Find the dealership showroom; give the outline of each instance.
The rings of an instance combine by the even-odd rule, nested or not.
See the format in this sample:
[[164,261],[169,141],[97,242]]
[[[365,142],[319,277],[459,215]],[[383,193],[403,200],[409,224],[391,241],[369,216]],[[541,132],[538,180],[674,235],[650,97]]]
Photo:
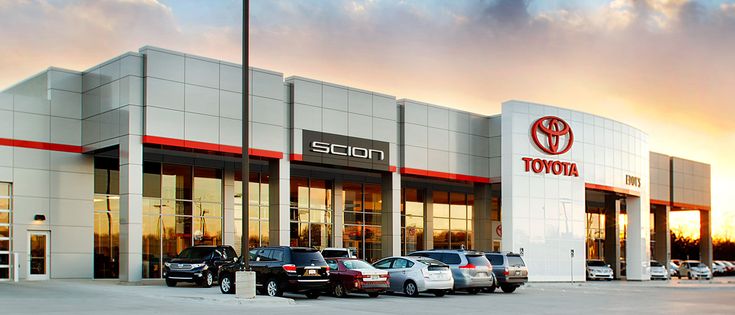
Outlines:
[[[467,249],[520,252],[528,267],[530,282],[585,281],[586,259],[600,259],[611,265],[616,279],[650,280],[650,260],[668,263],[670,258],[669,213],[676,211],[700,211],[700,259],[709,266],[712,262],[710,165],[650,151],[645,126],[633,126],[593,114],[515,100],[504,102],[500,113],[489,116],[452,109],[453,104],[436,105],[322,81],[250,67],[250,162],[248,208],[250,247],[270,245],[355,248],[357,257],[373,262],[381,258],[426,249]],[[242,195],[242,66],[233,63],[147,46],[136,52],[127,52],[82,72],[51,67],[0,92],[0,281],[60,279],[118,279],[125,283],[162,278],[163,263],[194,244],[231,244],[239,253],[244,202]]]

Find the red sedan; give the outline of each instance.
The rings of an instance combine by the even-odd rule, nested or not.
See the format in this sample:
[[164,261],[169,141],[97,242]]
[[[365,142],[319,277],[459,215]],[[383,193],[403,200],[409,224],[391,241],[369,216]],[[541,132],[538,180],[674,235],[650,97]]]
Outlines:
[[344,297],[351,293],[366,293],[371,297],[376,297],[381,293],[386,292],[389,287],[389,276],[387,271],[381,270],[362,260],[354,258],[325,258],[326,261],[330,268],[330,282],[332,291],[336,297]]

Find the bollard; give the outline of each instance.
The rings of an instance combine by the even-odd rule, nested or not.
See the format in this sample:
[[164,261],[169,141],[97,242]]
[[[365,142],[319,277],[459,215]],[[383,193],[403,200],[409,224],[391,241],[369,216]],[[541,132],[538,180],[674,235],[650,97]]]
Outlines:
[[256,294],[256,273],[252,271],[237,271],[236,274],[235,284],[236,288],[236,296],[239,298],[253,299]]
[[15,265],[13,269],[13,276],[14,282],[18,282],[19,280],[19,271],[20,267],[19,254],[17,253],[13,253],[13,264]]

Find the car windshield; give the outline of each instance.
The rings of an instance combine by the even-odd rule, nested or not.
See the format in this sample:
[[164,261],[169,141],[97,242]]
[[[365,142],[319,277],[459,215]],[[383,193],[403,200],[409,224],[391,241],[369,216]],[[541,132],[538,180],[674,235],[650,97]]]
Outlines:
[[520,267],[526,266],[523,260],[520,256],[511,255],[507,255],[508,259],[509,266]]
[[466,257],[469,263],[474,265],[477,266],[489,266],[490,264],[489,260],[487,258],[482,255],[473,256],[467,255]]
[[326,264],[321,253],[315,250],[302,250],[292,249],[292,263],[298,266],[302,266],[314,264],[315,265],[326,265]]
[[195,259],[203,259],[207,257],[213,250],[213,248],[199,247],[191,247],[182,251],[178,256],[178,258]]
[[588,267],[589,266],[596,267],[602,267],[606,266],[606,263],[604,261],[596,260],[591,260],[587,262]]
[[692,266],[695,267],[703,268],[707,266],[706,265],[702,263],[693,263]]
[[660,263],[656,261],[652,261],[651,263],[651,267],[662,267],[664,266]]
[[419,262],[425,265],[430,266],[448,266],[442,262],[431,258],[421,257],[416,257],[415,259]]
[[345,267],[346,268],[351,270],[360,269],[377,269],[368,263],[362,260],[343,260],[342,262]]
[[322,253],[323,257],[348,257],[348,251],[346,250],[324,250]]

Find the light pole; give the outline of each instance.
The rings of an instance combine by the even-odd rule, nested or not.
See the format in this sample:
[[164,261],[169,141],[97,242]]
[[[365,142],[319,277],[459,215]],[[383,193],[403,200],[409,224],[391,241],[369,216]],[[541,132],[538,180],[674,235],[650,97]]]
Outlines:
[[244,262],[245,270],[249,270],[249,216],[248,212],[249,208],[249,84],[249,4],[250,0],[244,0],[243,5],[243,22],[242,55],[242,152],[241,170],[242,186],[242,199],[241,252]]

